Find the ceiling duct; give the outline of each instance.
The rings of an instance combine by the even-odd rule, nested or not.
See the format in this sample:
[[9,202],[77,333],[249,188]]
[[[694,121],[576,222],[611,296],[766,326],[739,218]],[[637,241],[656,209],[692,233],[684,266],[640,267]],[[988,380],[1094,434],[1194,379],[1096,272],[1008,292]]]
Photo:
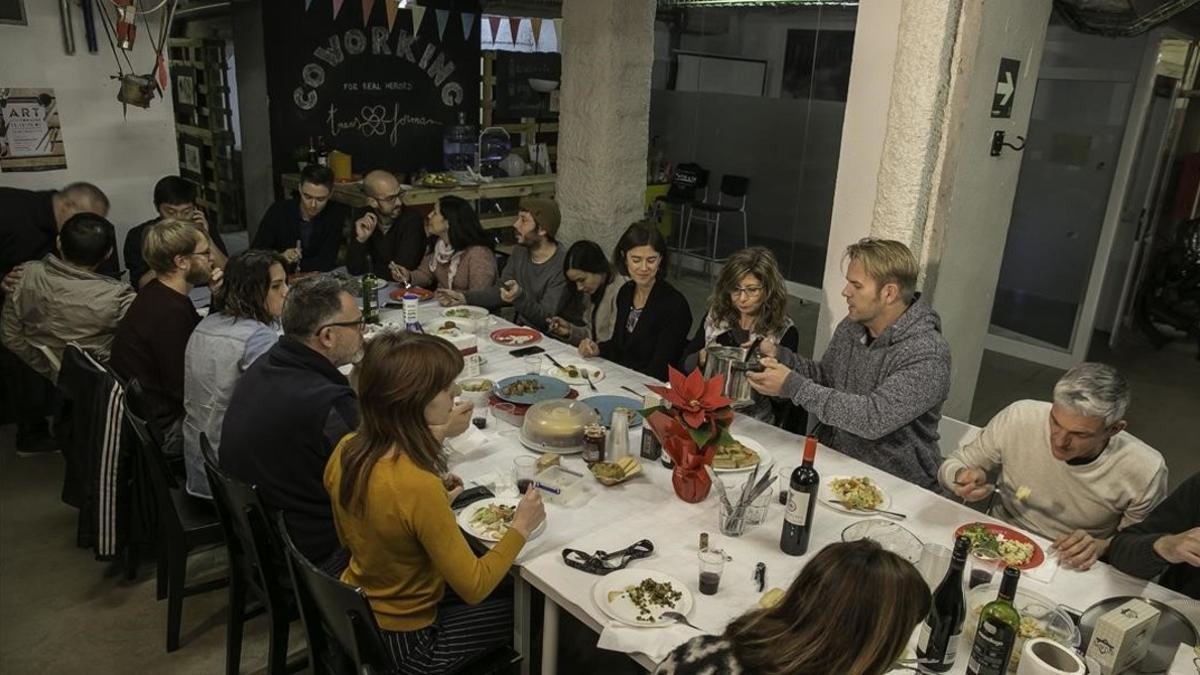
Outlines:
[[1164,25],[1192,36],[1200,34],[1200,13],[1194,8],[1200,0],[1054,0],[1054,7],[1059,17],[1073,29],[1081,32],[1112,37],[1128,37],[1135,36]]

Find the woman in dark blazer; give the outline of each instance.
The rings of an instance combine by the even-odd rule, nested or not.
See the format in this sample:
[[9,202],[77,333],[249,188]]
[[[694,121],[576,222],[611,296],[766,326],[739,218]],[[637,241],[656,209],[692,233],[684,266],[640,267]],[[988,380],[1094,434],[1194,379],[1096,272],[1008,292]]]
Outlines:
[[639,221],[628,228],[619,241],[614,252],[614,264],[622,275],[631,279],[618,291],[615,324],[611,340],[599,343],[586,339],[579,344],[579,353],[585,357],[599,356],[660,380],[666,381],[668,367],[678,364],[691,327],[692,317],[686,298],[665,280],[667,269],[667,247],[664,238],[652,224]]

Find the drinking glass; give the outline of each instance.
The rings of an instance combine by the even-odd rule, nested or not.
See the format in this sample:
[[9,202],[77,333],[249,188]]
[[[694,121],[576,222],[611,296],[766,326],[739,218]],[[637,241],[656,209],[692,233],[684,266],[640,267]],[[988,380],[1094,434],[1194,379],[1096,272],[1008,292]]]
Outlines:
[[930,588],[934,589],[938,586],[948,570],[951,557],[951,551],[943,545],[929,543],[923,545],[918,567],[921,574]]
[[532,355],[524,358],[525,369],[527,374],[534,375],[540,375],[542,367],[542,359],[541,355]]
[[702,594],[713,595],[717,593],[726,559],[724,551],[712,548],[698,552],[699,570],[699,590]]
[[719,513],[719,530],[723,535],[733,537],[739,537],[744,533],[748,525],[747,518],[747,509],[750,507],[744,507],[739,511],[736,506],[732,508],[722,500]]
[[528,455],[523,455],[513,459],[513,478],[517,486],[517,490],[522,494],[531,487],[535,477],[537,475],[536,458]]

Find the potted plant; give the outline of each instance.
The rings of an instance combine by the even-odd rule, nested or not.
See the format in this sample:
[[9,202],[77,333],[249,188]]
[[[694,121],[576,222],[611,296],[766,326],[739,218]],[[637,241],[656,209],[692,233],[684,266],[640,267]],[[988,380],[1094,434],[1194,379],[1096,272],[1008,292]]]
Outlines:
[[672,483],[676,493],[682,500],[691,503],[703,501],[711,488],[711,480],[705,467],[711,464],[718,446],[731,444],[733,440],[728,431],[733,419],[732,401],[723,395],[724,376],[720,374],[706,380],[698,369],[685,376],[673,368],[668,368],[669,387],[647,385],[648,389],[661,396],[668,405],[651,407],[641,411],[642,416],[673,461]]

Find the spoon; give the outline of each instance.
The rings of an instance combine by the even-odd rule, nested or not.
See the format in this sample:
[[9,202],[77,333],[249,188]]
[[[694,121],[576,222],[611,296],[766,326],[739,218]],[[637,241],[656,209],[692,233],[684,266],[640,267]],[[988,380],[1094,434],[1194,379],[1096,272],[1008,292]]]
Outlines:
[[693,624],[681,613],[674,611],[664,611],[659,618],[660,621],[664,619],[669,619],[677,623],[681,623],[703,633],[707,632]]

